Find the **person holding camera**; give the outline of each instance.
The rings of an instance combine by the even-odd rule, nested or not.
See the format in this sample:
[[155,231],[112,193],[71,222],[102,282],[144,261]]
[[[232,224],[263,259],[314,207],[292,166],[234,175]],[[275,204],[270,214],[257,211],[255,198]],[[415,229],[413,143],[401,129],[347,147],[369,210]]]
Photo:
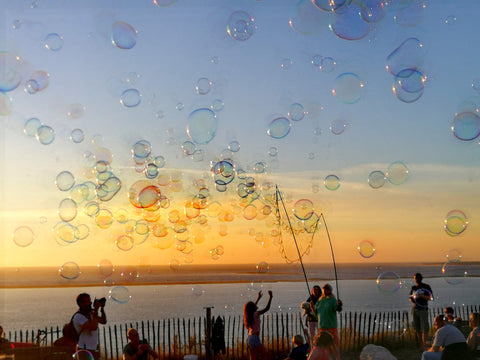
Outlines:
[[147,360],[151,357],[158,360],[158,355],[151,347],[145,339],[140,340],[137,330],[130,328],[127,333],[127,337],[129,341],[126,345],[123,350],[123,360]]
[[95,360],[99,359],[98,328],[98,324],[106,324],[107,321],[104,309],[106,301],[106,298],[95,299],[92,310],[92,304],[90,295],[86,293],[82,293],[77,296],[76,300],[79,310],[73,317],[73,324],[79,337],[78,339],[77,350],[88,350],[93,355]]

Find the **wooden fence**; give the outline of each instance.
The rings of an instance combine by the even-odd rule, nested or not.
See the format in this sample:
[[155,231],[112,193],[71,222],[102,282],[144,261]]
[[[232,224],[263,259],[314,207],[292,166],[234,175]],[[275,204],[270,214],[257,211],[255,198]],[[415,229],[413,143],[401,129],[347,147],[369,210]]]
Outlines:
[[[122,360],[122,350],[127,341],[126,333],[129,328],[137,328],[141,338],[147,339],[152,347],[159,353],[161,359],[183,359],[185,355],[194,354],[201,360],[215,357],[208,345],[210,338],[206,336],[210,322],[207,323],[207,316],[194,318],[173,318],[154,321],[147,321],[125,324],[117,324],[102,326],[99,333],[102,359],[109,360]],[[369,343],[386,346],[391,349],[397,347],[412,346],[415,342],[415,337],[411,322],[411,315],[409,311],[373,312],[343,312],[338,314],[341,352],[359,352],[363,346]],[[299,312],[266,313],[263,317],[261,333],[262,342],[268,350],[272,359],[284,359],[292,347],[291,339],[295,334],[303,334],[304,319]],[[225,334],[225,359],[248,359],[248,353],[245,342],[248,335],[244,328],[242,315],[221,316],[224,322]],[[43,346],[50,346],[61,334],[61,330],[57,327],[48,329],[7,332],[7,338],[15,342],[33,342]],[[467,320],[471,312],[479,312],[480,305],[454,306],[455,315]],[[443,314],[443,308],[431,308],[429,312],[429,321],[433,325],[433,318],[438,314]],[[433,327],[428,335],[433,337]],[[463,327],[463,331],[468,333],[468,328]]]

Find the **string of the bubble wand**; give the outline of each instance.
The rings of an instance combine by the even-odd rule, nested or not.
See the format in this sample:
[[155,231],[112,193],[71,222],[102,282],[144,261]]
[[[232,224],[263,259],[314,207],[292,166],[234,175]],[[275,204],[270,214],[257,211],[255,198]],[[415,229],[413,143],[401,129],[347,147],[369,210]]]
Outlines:
[[278,201],[279,197],[281,202],[287,218],[289,225],[294,241],[303,273],[305,280],[309,296],[310,294],[310,289],[306,273],[300,252],[292,226],[282,197],[277,185],[276,186],[276,203],[278,214],[279,220],[279,224],[281,227],[280,221],[281,219],[280,214],[280,210]]
[[327,235],[329,242],[331,253],[333,263],[335,278],[336,290],[337,298],[339,299],[340,297],[338,287],[338,281],[337,274],[336,265],[333,248],[327,225],[327,224],[324,216],[322,212],[321,215],[320,215],[323,220],[323,221]]

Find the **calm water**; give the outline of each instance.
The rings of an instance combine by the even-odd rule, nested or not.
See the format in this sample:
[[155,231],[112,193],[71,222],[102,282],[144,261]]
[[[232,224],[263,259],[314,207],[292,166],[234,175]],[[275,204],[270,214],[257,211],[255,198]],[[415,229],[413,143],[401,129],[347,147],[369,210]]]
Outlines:
[[[147,320],[155,320],[171,317],[191,317],[205,315],[205,307],[213,307],[212,315],[241,314],[244,303],[256,297],[258,290],[272,290],[274,295],[271,311],[276,312],[300,311],[300,303],[308,297],[307,287],[304,281],[280,281],[270,282],[267,276],[247,283],[200,283],[173,285],[132,285],[124,284],[128,295],[120,299],[129,300],[122,304],[109,298],[111,290],[115,296],[115,286],[97,286],[21,288],[0,288],[0,323],[6,330],[31,329],[42,328],[46,326],[62,326],[76,310],[75,297],[79,292],[88,292],[93,297],[108,297],[106,311],[109,324]],[[343,277],[338,283],[338,292],[344,303],[344,311],[376,311],[407,310],[411,308],[408,299],[409,290],[413,282],[410,276],[400,276],[400,287],[394,291],[388,291],[390,284],[385,284],[386,291],[380,291],[374,276],[370,279],[346,279],[347,269],[339,270]],[[480,277],[467,277],[454,286],[441,277],[429,278],[424,280],[431,285],[434,292],[435,299],[431,305],[441,307],[449,305],[480,305]],[[367,277],[375,273],[373,270],[360,269],[356,272],[350,268],[351,277]],[[335,281],[328,278],[311,279],[310,286],[329,282],[335,287]],[[404,266],[394,269],[397,274],[412,273],[411,267]],[[392,268],[384,267],[376,272],[390,271]],[[427,276],[430,268],[423,268],[422,272]],[[260,306],[266,302],[267,296],[261,300]],[[210,281],[216,281],[214,276]]]

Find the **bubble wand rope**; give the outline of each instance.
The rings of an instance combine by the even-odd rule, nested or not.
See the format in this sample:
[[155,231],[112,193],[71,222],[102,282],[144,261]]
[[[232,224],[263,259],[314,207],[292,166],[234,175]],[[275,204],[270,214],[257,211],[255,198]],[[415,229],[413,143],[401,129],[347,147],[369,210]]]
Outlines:
[[336,265],[333,248],[327,225],[327,224],[324,216],[322,212],[320,215],[323,220],[323,221],[327,235],[329,242],[331,253],[333,264],[335,277],[336,291],[337,298],[340,298],[338,288],[338,281],[337,274]]
[[277,184],[276,187],[276,205],[278,214],[279,222],[280,225],[280,211],[279,204],[278,200],[280,199],[287,218],[289,225],[294,241],[299,258],[305,280],[307,286],[308,294],[310,294],[311,293],[308,281],[300,252],[294,232],[284,203],[280,192],[279,191]]

